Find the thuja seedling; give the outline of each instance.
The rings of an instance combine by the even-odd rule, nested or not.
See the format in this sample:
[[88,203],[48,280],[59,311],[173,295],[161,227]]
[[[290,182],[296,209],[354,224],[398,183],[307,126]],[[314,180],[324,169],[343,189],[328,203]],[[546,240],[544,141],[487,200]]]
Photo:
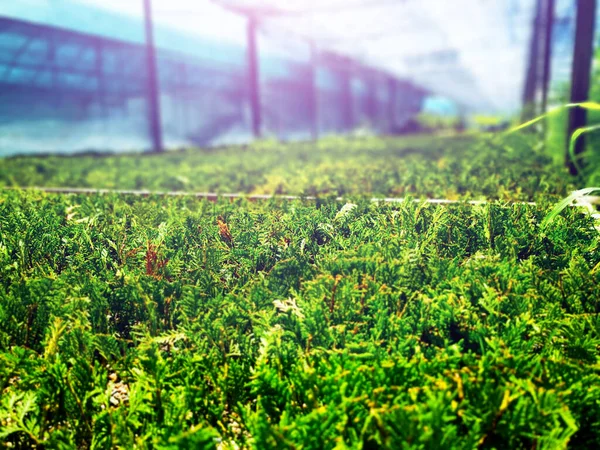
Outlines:
[[[350,211],[334,201],[257,203],[221,201],[215,204],[184,198],[164,198],[159,202],[119,196],[65,196],[16,191],[1,193],[0,210],[0,434],[2,441],[16,447],[97,447],[170,446],[215,447],[218,441],[243,447],[266,448],[280,445],[309,448],[332,448],[341,442],[348,446],[459,448],[493,445],[499,447],[589,447],[600,438],[599,429],[590,417],[600,416],[600,374],[596,369],[600,344],[594,318],[598,310],[599,235],[576,208],[564,208],[564,230],[557,221],[542,234],[538,223],[549,211],[539,206],[519,204],[439,205],[406,202],[388,205],[357,199]],[[83,218],[88,210],[98,213],[97,224],[64,220],[66,206],[76,204]],[[126,400],[112,401],[116,383],[126,387]],[[13,264],[22,250],[35,264]],[[128,217],[128,239],[123,241],[123,217]],[[314,235],[318,229],[327,230],[327,240]]]
[[[600,385],[598,336],[600,237],[589,217],[563,203],[553,210],[548,207],[573,189],[572,180],[547,157],[531,136],[512,135],[500,141],[470,137],[440,141],[434,138],[342,140],[325,140],[314,153],[301,144],[249,147],[247,161],[235,149],[206,154],[191,151],[152,157],[120,156],[118,173],[110,159],[73,158],[63,171],[28,172],[23,158],[8,159],[0,167],[0,184],[90,184],[168,190],[175,187],[170,173],[181,173],[193,191],[320,194],[318,201],[268,201],[222,200],[212,203],[191,197],[137,197],[113,195],[48,195],[34,191],[1,191],[0,202],[0,442],[12,448],[215,448],[219,445],[246,448],[595,448],[600,440]],[[413,203],[410,196],[498,200],[482,205]],[[407,196],[407,201],[391,204],[372,203],[370,196]],[[509,200],[537,200],[538,204],[509,204]],[[51,158],[32,160],[42,165],[56,162]],[[348,196],[341,204],[331,197]]]
[[[317,150],[303,143],[262,146],[258,144],[243,150],[233,147],[209,153],[193,150],[155,155],[151,158],[133,154],[95,158],[85,155],[70,157],[68,165],[56,158],[16,157],[0,163],[0,186],[47,186],[124,189],[144,189],[152,191],[180,191],[181,183],[170,174],[177,173],[189,180],[185,187],[188,192],[216,192],[263,194],[284,194],[327,197],[346,196],[352,202],[351,196],[394,197],[410,196],[449,199],[488,199],[533,201],[550,196],[564,196],[574,189],[573,181],[560,165],[554,163],[534,137],[515,132],[509,135],[499,135],[495,138],[468,136],[443,139],[423,136],[399,139],[366,138],[358,140],[344,139],[327,139],[319,142]],[[29,171],[32,165],[53,167],[60,166],[60,170]]]

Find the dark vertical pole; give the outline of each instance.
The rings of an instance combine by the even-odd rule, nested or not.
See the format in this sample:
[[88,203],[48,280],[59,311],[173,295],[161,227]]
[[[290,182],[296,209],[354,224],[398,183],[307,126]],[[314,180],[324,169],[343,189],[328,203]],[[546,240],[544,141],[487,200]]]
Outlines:
[[398,101],[397,94],[398,93],[397,86],[397,80],[391,76],[388,80],[388,109],[387,113],[388,117],[388,132],[393,133],[395,129],[396,125],[396,117],[397,99]]
[[341,103],[343,122],[344,131],[351,131],[354,127],[353,99],[352,90],[352,74],[349,67],[343,67],[341,70],[342,81],[341,79],[341,94],[342,96]]
[[157,73],[157,68],[153,29],[152,10],[150,0],[144,0],[145,31],[146,41],[146,54],[147,76],[148,83],[147,88],[148,101],[149,111],[148,109],[149,119],[150,133],[152,140],[152,151],[159,152],[163,150],[162,134],[160,113],[159,92]]
[[188,78],[188,69],[186,63],[182,63],[180,68],[180,72],[182,87],[182,94],[180,98],[182,113],[182,122],[181,127],[183,136],[186,136],[192,132],[190,125],[189,126],[190,121],[188,120],[189,112],[189,106],[188,99],[192,94],[192,90],[189,83]]
[[367,115],[370,123],[373,128],[375,128],[377,124],[378,115],[377,106],[377,79],[375,74],[369,74],[367,77]]
[[261,123],[262,121],[260,100],[259,69],[257,39],[257,19],[249,16],[247,29],[248,61],[248,76],[252,126],[252,130],[255,138],[261,138]]
[[106,88],[105,73],[104,69],[103,50],[104,48],[100,39],[95,40],[95,51],[96,55],[95,62],[95,70],[98,84],[97,87],[98,101],[102,117],[105,117],[107,113]]
[[318,58],[314,42],[310,42],[310,59],[309,92],[309,117],[311,129],[311,137],[315,142],[318,138],[319,132],[319,121],[318,106],[319,96],[317,80]]
[[[118,75],[121,80],[125,80],[127,76],[126,70],[126,66],[129,55],[129,51],[122,50],[117,53],[118,57]],[[113,95],[120,101],[116,102],[120,106],[122,111],[129,114],[129,104],[126,100],[127,87],[121,84],[118,91],[115,93],[113,90]],[[148,88],[144,86],[143,91],[147,98]]]
[[542,83],[542,113],[545,113],[547,109],[549,87],[551,76],[552,46],[555,9],[555,0],[545,0],[544,48],[543,76]]
[[51,78],[52,88],[58,92],[58,72],[56,60],[56,40],[52,32],[48,39],[47,56],[51,69]]
[[528,63],[523,98],[523,107],[522,120],[525,121],[530,119],[536,115],[536,102],[537,84],[539,76],[538,72],[539,68],[540,40],[540,30],[542,23],[543,0],[537,0],[536,7],[535,17],[532,29]]
[[[53,92],[60,92],[59,89],[58,66],[56,58],[56,48],[57,44],[55,35],[51,32],[48,37],[48,41],[47,56],[48,62],[51,68],[51,80],[52,88]],[[59,96],[58,98],[55,94],[52,98],[53,106],[58,108],[60,104]]]
[[[596,11],[596,0],[577,0],[575,41],[573,57],[570,103],[576,103],[588,100],[594,46]],[[571,108],[569,114],[567,136],[568,142],[575,130],[586,126],[587,120],[586,110],[579,108]],[[569,155],[567,141],[566,164],[572,175],[577,175],[577,169]],[[584,138],[579,138],[575,148],[575,155],[581,154],[585,148]]]

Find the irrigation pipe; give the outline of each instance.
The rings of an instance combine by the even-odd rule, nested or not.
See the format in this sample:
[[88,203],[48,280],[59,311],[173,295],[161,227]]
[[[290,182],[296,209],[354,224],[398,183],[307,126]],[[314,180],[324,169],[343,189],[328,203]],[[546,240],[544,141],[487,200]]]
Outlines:
[[[219,199],[228,199],[232,200],[243,199],[254,202],[259,201],[266,201],[274,199],[279,200],[301,200],[316,201],[319,197],[311,196],[279,195],[230,193],[221,194],[202,192],[168,191],[126,190],[79,188],[28,187],[24,188],[4,187],[5,190],[30,190],[41,191],[46,193],[63,194],[80,194],[91,195],[106,194],[129,195],[145,197],[152,196],[179,197],[193,197],[210,201],[215,202]],[[422,199],[415,198],[409,200],[416,203],[424,202],[434,204],[459,204],[484,205],[492,202],[485,200],[466,200],[434,199],[430,198]],[[369,200],[375,203],[401,203],[406,201],[406,198],[384,197],[374,197]],[[516,202],[508,202],[511,204],[520,204],[532,206],[537,206],[537,202],[531,202],[520,201]],[[347,200],[341,197],[336,197],[335,201],[342,202]]]

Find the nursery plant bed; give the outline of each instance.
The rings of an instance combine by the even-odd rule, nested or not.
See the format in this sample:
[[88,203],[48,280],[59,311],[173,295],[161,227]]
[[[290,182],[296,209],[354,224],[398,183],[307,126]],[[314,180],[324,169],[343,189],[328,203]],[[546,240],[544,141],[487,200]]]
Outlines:
[[[220,199],[231,200],[246,200],[251,202],[272,200],[277,201],[324,201],[345,202],[347,198],[326,196],[322,197],[273,194],[215,193],[200,192],[170,191],[127,190],[60,187],[31,187],[29,188],[3,188],[7,190],[27,190],[40,191],[51,194],[76,194],[95,195],[112,194],[124,196],[133,196],[148,197],[152,196],[163,197],[190,197],[216,202]],[[423,202],[434,204],[458,204],[483,205],[496,201],[482,200],[464,200],[428,198],[368,197],[363,195],[356,198],[367,199],[374,203],[400,203],[408,201],[419,203]],[[517,204],[524,204],[535,206],[536,202],[524,202],[519,201],[508,203]]]
[[600,443],[599,301],[600,239],[592,218],[570,207],[545,227],[540,224],[553,205],[546,200],[538,205],[520,203],[446,204],[406,201],[387,203],[357,198],[350,209],[334,199],[311,201],[284,198],[253,202],[243,198],[199,199],[192,196],[46,193],[33,190],[0,191],[0,438],[11,447],[135,447],[370,448],[593,448]]
[[108,155],[101,157],[86,155],[73,156],[17,157],[0,160],[0,186],[11,187],[35,186],[60,188],[109,189],[136,191],[241,193],[251,195],[338,196],[343,197],[366,195],[381,198],[423,197],[462,200],[538,201],[545,198],[559,199],[577,187],[565,168],[549,157],[532,136],[480,136],[468,135],[449,138],[425,136],[406,138],[374,138],[360,139],[332,138],[313,143],[282,144],[274,142],[262,142],[246,147],[224,148],[212,151],[193,149],[155,154]]

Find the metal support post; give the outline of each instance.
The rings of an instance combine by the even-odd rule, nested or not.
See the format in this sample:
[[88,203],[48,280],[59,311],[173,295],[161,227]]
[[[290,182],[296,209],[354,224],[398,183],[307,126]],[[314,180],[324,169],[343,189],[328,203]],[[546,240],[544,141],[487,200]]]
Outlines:
[[523,107],[522,120],[525,121],[530,119],[536,115],[536,95],[538,88],[539,71],[540,41],[540,31],[542,26],[543,4],[543,0],[537,0],[535,17],[532,29],[529,54],[525,84],[523,95]]
[[[588,100],[590,83],[592,62],[594,53],[594,46],[596,11],[596,0],[578,0],[577,6],[575,40],[573,56],[572,74],[570,98],[570,103],[576,103]],[[579,108],[570,108],[569,113],[567,136],[566,164],[572,175],[577,175],[577,168],[571,159],[568,149],[570,138],[575,130],[586,126],[587,122],[586,110]],[[580,137],[577,142],[574,150],[575,156],[581,154],[585,148],[584,138]]]
[[317,80],[318,62],[318,58],[316,48],[314,42],[310,42],[310,64],[309,87],[309,118],[311,129],[311,136],[314,141],[318,140],[319,132],[319,121],[318,106],[319,96]]
[[257,19],[253,17],[248,17],[247,35],[248,53],[248,76],[252,126],[252,130],[255,138],[261,138],[262,121],[260,98],[260,89],[258,51],[257,40]]
[[391,76],[388,80],[388,113],[387,111],[388,119],[388,132],[393,133],[395,129],[396,125],[396,120],[397,116],[396,111],[397,111],[398,91],[397,80]]
[[542,113],[546,113],[547,109],[549,87],[551,76],[552,46],[555,11],[555,0],[545,0],[545,12],[544,17],[545,21],[544,26],[544,56],[542,82]]
[[343,131],[351,131],[354,127],[354,110],[352,88],[352,75],[349,69],[343,68],[341,74],[341,97],[342,95],[341,104],[341,108],[343,124]]
[[147,87],[149,124],[152,143],[152,151],[159,152],[163,151],[162,132],[160,112],[159,90],[157,72],[156,54],[154,40],[151,0],[144,0],[145,31],[146,43]]

